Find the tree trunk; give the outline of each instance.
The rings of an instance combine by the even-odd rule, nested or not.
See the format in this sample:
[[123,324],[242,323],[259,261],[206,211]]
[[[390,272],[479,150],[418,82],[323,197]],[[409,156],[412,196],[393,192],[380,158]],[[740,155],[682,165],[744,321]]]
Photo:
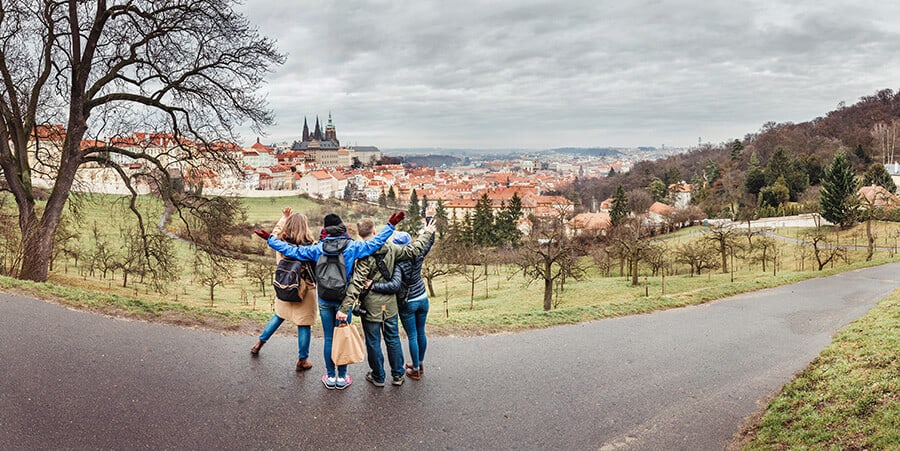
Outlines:
[[47,280],[54,236],[70,193],[80,161],[80,146],[85,130],[84,126],[74,126],[70,118],[70,127],[61,152],[62,161],[51,193],[39,222],[35,216],[33,197],[17,199],[20,218],[19,224],[22,235],[23,260],[19,278],[22,279],[43,282]]
[[636,254],[633,259],[632,257],[631,265],[632,286],[638,286],[639,283],[638,278],[638,270],[639,258]]
[[866,260],[867,262],[872,260],[874,253],[874,244],[875,240],[872,233],[872,229],[871,210],[869,213],[869,218],[866,223],[866,230],[868,243]]
[[724,242],[721,244],[720,251],[722,263],[722,273],[724,274],[728,273],[727,253],[727,249],[724,243]]
[[42,282],[47,280],[49,269],[49,263],[53,245],[53,231],[42,226],[38,226],[29,230],[23,232],[22,246],[23,252],[21,269],[19,273],[20,279]]
[[544,311],[549,311],[552,306],[552,292],[553,294],[552,285],[552,279],[548,278],[544,278],[544,298],[543,307]]

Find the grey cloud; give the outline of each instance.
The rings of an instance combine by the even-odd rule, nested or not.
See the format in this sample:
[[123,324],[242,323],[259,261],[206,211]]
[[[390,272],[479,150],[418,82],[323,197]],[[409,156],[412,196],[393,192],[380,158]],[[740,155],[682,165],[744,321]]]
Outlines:
[[892,59],[898,29],[888,18],[897,17],[898,8],[878,2],[849,3],[829,2],[787,7],[779,2],[738,2],[476,1],[345,1],[298,6],[271,0],[250,0],[245,7],[251,19],[265,34],[277,38],[289,61],[274,74],[266,88],[281,125],[270,130],[272,138],[296,139],[303,116],[334,114],[339,135],[366,144],[393,147],[419,146],[538,147],[557,145],[563,136],[569,145],[693,144],[701,132],[715,142],[756,130],[764,121],[802,121],[825,113],[841,100],[851,101],[892,84],[899,64]]

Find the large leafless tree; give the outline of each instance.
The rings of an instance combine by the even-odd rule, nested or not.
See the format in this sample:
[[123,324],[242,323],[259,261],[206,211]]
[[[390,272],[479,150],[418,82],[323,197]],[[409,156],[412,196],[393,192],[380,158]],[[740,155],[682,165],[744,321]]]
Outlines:
[[[168,188],[173,168],[180,170],[213,163],[238,164],[224,152],[211,152],[213,143],[236,141],[235,128],[246,124],[256,131],[273,120],[258,90],[270,68],[284,61],[271,40],[262,37],[234,7],[233,0],[102,0],[92,1],[60,0],[0,1],[0,170],[3,189],[12,193],[18,208],[23,254],[18,274],[22,279],[45,280],[55,232],[79,170],[88,166],[112,168],[133,192],[135,174],[125,171],[116,156],[144,163],[144,177],[157,177],[159,186]],[[178,150],[163,156],[133,147],[117,147],[109,137],[126,136],[140,130],[164,135],[174,142],[168,148]],[[36,209],[36,176],[52,181],[44,209]],[[41,139],[55,141],[56,154],[42,153]],[[171,206],[184,201],[168,189],[160,189]],[[132,203],[141,231],[145,224]]]
[[536,281],[543,281],[543,309],[548,312],[553,306],[553,293],[554,283],[568,279],[582,280],[586,269],[580,260],[578,243],[567,235],[565,228],[565,215],[561,212],[557,219],[537,222],[531,235],[522,241],[521,246],[518,250],[517,266],[529,283]]

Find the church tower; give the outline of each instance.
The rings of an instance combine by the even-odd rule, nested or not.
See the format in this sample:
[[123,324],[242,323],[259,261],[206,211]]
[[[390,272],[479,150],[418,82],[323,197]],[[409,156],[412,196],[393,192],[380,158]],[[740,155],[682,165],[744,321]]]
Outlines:
[[304,142],[308,142],[310,137],[309,134],[309,129],[306,117],[304,117],[302,140]]
[[316,120],[315,129],[312,138],[316,140],[321,141],[323,137],[322,138],[322,134],[321,130],[318,116],[317,115]]
[[340,145],[338,140],[336,137],[336,130],[333,124],[332,119],[331,112],[329,112],[328,118],[328,122],[325,129],[325,139],[334,142],[338,146]]

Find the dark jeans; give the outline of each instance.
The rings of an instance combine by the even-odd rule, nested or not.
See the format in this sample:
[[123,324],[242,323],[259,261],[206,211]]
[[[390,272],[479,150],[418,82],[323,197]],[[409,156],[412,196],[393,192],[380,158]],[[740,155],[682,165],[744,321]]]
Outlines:
[[[336,325],[336,314],[341,304],[319,300],[319,310],[322,323],[324,339],[323,340],[323,350],[327,376],[330,377],[346,377],[347,371],[347,365],[336,366],[331,356],[333,343],[334,329]],[[353,315],[348,313],[348,317],[347,322],[350,323]]]
[[409,300],[406,308],[402,309],[399,316],[404,330],[408,338],[408,345],[413,369],[418,370],[424,359],[427,346],[427,339],[425,331],[425,325],[429,309],[429,301],[427,295],[423,294],[421,297]]
[[[298,326],[298,355],[299,359],[306,359],[309,355],[311,332],[310,326]],[[273,315],[267,324],[263,332],[258,338],[265,343],[274,333],[283,322],[284,320],[276,315]]]
[[392,377],[398,377],[405,374],[402,346],[400,341],[398,325],[398,315],[380,322],[371,322],[364,319],[362,321],[365,337],[368,363],[371,369],[373,378],[378,382],[385,382],[385,372],[383,367],[384,361],[381,345],[382,334],[385,342]]

